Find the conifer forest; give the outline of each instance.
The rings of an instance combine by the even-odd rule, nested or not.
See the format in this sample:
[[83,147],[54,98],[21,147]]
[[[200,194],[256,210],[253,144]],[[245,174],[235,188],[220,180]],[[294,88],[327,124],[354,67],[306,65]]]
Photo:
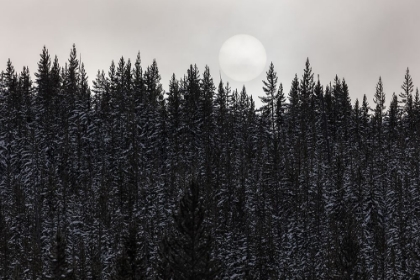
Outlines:
[[193,64],[180,76],[171,76],[168,89],[163,88],[157,62],[143,67],[139,53],[134,61],[122,58],[90,80],[73,44],[68,59],[61,63],[44,46],[33,75],[27,67],[17,71],[9,59],[0,77],[0,279],[339,279],[420,279],[420,94],[414,85],[408,68],[401,76],[401,92],[386,95],[381,77],[372,84],[373,99],[351,100],[345,78],[337,76],[324,85],[314,73],[308,59],[291,83],[290,89],[283,88],[272,62],[261,85],[261,107],[257,109],[251,94],[245,89],[232,89],[227,81],[214,82],[209,68],[199,69]]

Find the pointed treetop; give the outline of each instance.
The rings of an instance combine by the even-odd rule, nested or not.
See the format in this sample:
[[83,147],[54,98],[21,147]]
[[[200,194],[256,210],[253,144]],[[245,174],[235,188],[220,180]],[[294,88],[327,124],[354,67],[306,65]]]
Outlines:
[[141,56],[140,51],[138,51],[136,59],[136,63],[141,64]]
[[277,74],[274,69],[274,64],[271,62],[269,69],[266,73],[266,80],[263,80],[263,85],[264,83],[263,90],[266,96],[259,97],[263,103],[267,104],[271,104],[276,98],[277,89],[277,85],[278,79]]

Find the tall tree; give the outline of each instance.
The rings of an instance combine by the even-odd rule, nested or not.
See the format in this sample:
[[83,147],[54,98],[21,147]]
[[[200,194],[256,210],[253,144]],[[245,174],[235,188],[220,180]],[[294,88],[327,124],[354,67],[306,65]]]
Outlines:
[[277,74],[274,69],[274,65],[271,61],[268,72],[266,72],[266,81],[263,80],[263,85],[264,83],[263,89],[265,96],[260,97],[261,101],[263,104],[261,108],[262,113],[267,123],[267,127],[269,128],[272,135],[275,134],[275,108],[277,101],[278,96],[277,95],[278,91],[277,90],[277,85],[278,79]]
[[412,93],[414,88],[412,78],[409,72],[409,68],[407,68],[406,71],[404,78],[404,81],[401,87],[404,90],[399,95],[401,99],[401,101],[400,101],[403,105],[404,106],[407,104],[409,97]]
[[382,126],[384,114],[384,110],[386,109],[385,102],[385,95],[383,87],[383,85],[381,77],[379,77],[379,80],[376,86],[376,90],[373,101],[374,101],[375,106],[376,106],[374,110],[374,124],[377,131],[378,142],[382,141]]
[[164,240],[161,249],[161,275],[162,279],[214,279],[220,271],[218,261],[213,258],[213,241],[205,225],[206,212],[204,200],[200,193],[200,186],[193,180],[185,190],[185,192],[180,202],[178,211],[174,215],[174,229]]

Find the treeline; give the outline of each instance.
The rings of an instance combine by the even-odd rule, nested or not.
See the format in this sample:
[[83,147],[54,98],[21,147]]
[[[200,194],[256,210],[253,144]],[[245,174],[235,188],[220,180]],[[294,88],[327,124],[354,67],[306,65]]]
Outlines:
[[0,279],[418,279],[420,275],[420,92],[415,91],[408,68],[402,81],[402,91],[386,99],[381,78],[377,83],[372,106],[365,98],[352,104],[346,80],[337,77],[325,87],[315,78],[308,59],[300,79],[296,74],[289,91],[285,92],[272,63],[262,84],[262,107],[258,109],[244,87],[238,91],[222,81],[216,86],[207,66],[202,73],[192,64],[182,78],[171,77],[168,93],[163,90],[156,61],[143,69],[139,54],[134,63],[123,58],[110,66],[108,73],[99,71],[91,89],[83,66],[73,45],[68,61],[62,66],[44,46],[33,81],[27,66],[18,74],[9,60],[0,80]]

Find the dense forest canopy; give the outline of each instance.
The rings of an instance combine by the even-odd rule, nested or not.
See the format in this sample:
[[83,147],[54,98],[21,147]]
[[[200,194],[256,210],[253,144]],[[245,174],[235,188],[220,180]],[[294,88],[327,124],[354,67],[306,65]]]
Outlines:
[[134,62],[121,58],[106,71],[99,71],[90,88],[85,69],[74,45],[64,66],[43,47],[33,78],[26,67],[19,73],[9,59],[0,79],[0,279],[420,279],[420,91],[414,88],[408,67],[401,80],[401,92],[386,96],[382,79],[378,79],[372,102],[365,97],[352,103],[345,79],[337,76],[326,86],[316,79],[308,59],[300,76],[296,74],[289,89],[283,89],[272,63],[262,84],[261,108],[256,109],[254,101],[245,88],[233,89],[224,80],[215,85],[208,66],[202,72],[193,64],[182,77],[172,76],[167,93],[163,89],[157,63],[144,67],[139,54]]

